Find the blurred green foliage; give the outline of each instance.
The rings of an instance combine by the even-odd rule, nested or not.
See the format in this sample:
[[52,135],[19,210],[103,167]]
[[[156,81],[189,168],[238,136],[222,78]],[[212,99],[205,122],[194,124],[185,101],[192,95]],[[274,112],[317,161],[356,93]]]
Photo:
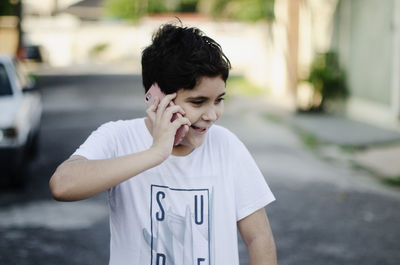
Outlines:
[[318,54],[311,65],[310,73],[307,81],[311,83],[315,93],[319,93],[322,98],[321,104],[317,107],[321,110],[323,110],[325,102],[328,100],[337,99],[345,99],[348,95],[348,89],[346,84],[345,71],[340,67],[337,52],[329,51],[325,53]]
[[383,182],[389,185],[394,186],[399,186],[400,188],[400,176],[396,176],[398,177],[388,177],[383,180]]
[[197,8],[199,0],[180,0],[179,3],[178,10],[176,11],[181,12],[197,12]]
[[0,16],[9,16],[16,15],[17,11],[17,5],[19,1],[5,0],[0,0]]
[[105,5],[108,15],[115,18],[127,20],[136,20],[145,14],[150,13],[182,12],[195,12],[197,6],[198,0],[185,0],[175,1],[153,0],[106,0]]
[[229,91],[229,93],[242,95],[254,95],[252,96],[261,95],[265,93],[263,89],[255,85],[249,81],[249,80],[242,76],[232,76],[228,78],[227,83],[226,85]]
[[212,12],[213,17],[220,17],[233,19],[243,21],[256,21],[264,19],[268,20],[272,20],[275,18],[274,7],[274,0],[216,0],[216,2]]
[[105,2],[105,6],[107,11],[107,15],[117,18],[127,20],[136,20],[140,15],[138,11],[137,6],[136,0],[108,0]]
[[107,43],[100,43],[95,45],[90,49],[89,54],[91,57],[95,57],[98,56],[103,52],[109,47],[109,44]]
[[158,0],[148,0],[147,3],[147,10],[144,10],[144,13],[160,13],[173,11],[173,9],[174,9],[172,5],[168,5],[168,1]]
[[216,18],[226,18],[244,21],[256,21],[261,19],[272,20],[274,17],[274,0],[179,0],[175,1],[169,0],[106,0],[106,5],[105,5],[109,15],[116,18],[128,20],[136,20],[141,16],[148,13],[183,12],[200,12],[199,6],[206,6],[209,7],[200,11]]
[[317,137],[313,134],[300,129],[297,129],[297,130],[302,141],[305,146],[311,149],[316,149],[318,145],[318,141]]

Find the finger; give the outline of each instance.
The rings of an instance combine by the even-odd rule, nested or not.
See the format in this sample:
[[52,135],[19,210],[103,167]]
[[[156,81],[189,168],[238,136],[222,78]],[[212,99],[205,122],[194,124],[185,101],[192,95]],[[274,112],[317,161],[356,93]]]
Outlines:
[[184,117],[181,117],[177,118],[173,123],[172,121],[172,125],[176,131],[177,130],[182,126],[185,126],[186,125],[188,129],[191,125],[191,123],[188,118]]
[[149,106],[148,104],[148,109],[147,107],[146,112],[149,111],[153,111],[154,113],[157,109],[159,102],[159,101],[158,97],[155,97],[153,101]]
[[155,123],[155,118],[156,120],[155,113],[153,112],[145,112],[147,113],[147,117],[150,121],[152,125]]
[[165,110],[176,96],[176,93],[172,93],[167,95],[161,100],[159,104],[158,109],[162,114]]
[[168,120],[174,121],[177,117],[181,117],[185,115],[185,112],[182,107],[181,107],[177,105],[176,105],[168,107],[165,111],[164,114]]
[[[182,125],[177,129],[175,137],[174,146],[179,145],[182,141],[188,132],[189,130],[189,126],[186,124]],[[178,133],[182,128],[182,132],[178,134]],[[178,136],[179,136],[179,138],[175,138]]]
[[161,120],[165,111],[168,106],[168,97],[166,102],[165,97],[162,98],[157,100],[157,106],[155,112],[155,119],[158,123]]
[[154,111],[156,111],[160,102],[160,99],[156,96],[154,99],[152,104],[151,105],[154,109]]
[[186,124],[182,126],[184,126],[184,134],[187,134],[189,130],[189,126],[191,126]]
[[152,118],[154,120],[155,117],[158,104],[158,98],[155,98],[153,103],[146,109],[146,113],[148,117]]
[[155,111],[157,108],[159,101],[158,103],[159,99],[156,97],[155,97],[152,103],[148,106],[147,110]]

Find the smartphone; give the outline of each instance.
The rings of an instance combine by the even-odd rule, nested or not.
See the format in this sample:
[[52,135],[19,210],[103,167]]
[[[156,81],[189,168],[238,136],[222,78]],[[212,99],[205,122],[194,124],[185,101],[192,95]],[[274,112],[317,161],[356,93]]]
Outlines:
[[[157,83],[154,83],[150,88],[145,95],[145,101],[147,105],[148,106],[152,105],[156,97],[161,101],[165,96],[165,95],[161,90]],[[177,131],[175,136],[174,145],[179,145],[182,141],[186,134],[186,131],[183,125]],[[175,113],[172,118],[171,122],[178,118],[178,117],[182,115],[180,113]]]

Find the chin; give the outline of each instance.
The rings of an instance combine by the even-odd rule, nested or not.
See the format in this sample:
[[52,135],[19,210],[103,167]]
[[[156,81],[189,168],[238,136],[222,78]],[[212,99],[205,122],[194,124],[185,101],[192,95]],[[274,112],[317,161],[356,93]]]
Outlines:
[[183,140],[181,144],[188,147],[195,148],[200,147],[205,141],[206,135],[199,136],[195,136],[187,135]]

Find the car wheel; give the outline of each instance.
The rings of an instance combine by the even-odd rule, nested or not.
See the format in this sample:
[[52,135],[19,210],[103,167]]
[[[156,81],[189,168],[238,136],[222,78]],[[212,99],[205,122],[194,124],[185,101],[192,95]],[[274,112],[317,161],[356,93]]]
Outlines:
[[28,166],[24,165],[16,171],[11,179],[11,183],[10,183],[12,188],[20,189],[25,187],[27,178],[27,167]]
[[28,147],[24,147],[20,152],[20,157],[18,165],[11,174],[9,183],[12,188],[20,189],[25,187],[27,178],[28,168],[27,163],[28,165],[27,148]]
[[29,158],[34,158],[38,155],[39,149],[39,133],[37,132],[32,136],[29,147],[27,149],[27,154]]

